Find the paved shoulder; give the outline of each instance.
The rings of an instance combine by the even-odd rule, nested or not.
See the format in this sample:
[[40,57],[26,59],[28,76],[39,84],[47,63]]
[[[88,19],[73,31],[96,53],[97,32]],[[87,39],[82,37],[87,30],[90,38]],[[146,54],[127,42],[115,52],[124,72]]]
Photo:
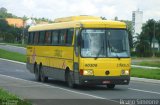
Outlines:
[[22,54],[26,54],[26,48],[22,47],[20,47],[9,45],[4,45],[0,44],[0,49],[3,49],[8,51],[17,52]]

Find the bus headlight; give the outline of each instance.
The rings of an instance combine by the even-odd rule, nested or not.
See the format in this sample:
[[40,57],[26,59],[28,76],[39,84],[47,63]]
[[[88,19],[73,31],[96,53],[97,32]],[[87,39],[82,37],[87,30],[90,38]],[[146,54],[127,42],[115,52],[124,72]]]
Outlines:
[[129,75],[129,70],[121,70],[121,75]]
[[93,75],[93,70],[84,70],[83,73],[83,75]]
[[129,71],[127,69],[125,72],[126,75],[129,75]]

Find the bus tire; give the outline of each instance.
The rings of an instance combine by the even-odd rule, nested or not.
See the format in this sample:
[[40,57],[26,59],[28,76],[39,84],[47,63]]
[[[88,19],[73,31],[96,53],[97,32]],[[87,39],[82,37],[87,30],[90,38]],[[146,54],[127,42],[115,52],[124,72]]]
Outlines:
[[67,75],[67,83],[70,88],[75,88],[75,85],[71,76],[70,72],[68,72]]
[[34,67],[35,73],[35,77],[36,81],[41,81],[40,77],[40,73],[38,68],[36,64]]
[[107,84],[107,88],[110,89],[114,89],[115,88],[115,84]]
[[46,77],[44,73],[43,66],[41,64],[39,68],[40,73],[40,77],[42,83],[43,81],[44,83],[48,81],[48,77]]

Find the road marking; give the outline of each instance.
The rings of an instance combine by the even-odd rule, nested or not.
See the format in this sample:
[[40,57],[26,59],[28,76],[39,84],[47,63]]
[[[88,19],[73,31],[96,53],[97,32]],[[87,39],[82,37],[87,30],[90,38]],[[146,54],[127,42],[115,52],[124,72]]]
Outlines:
[[148,70],[151,69],[160,69],[159,67],[155,67],[145,66],[135,65],[131,65],[131,67],[138,68],[143,68],[147,70],[148,68]]
[[19,69],[16,69],[15,72],[25,72],[23,69],[23,71]]
[[[3,83],[4,84],[0,84],[1,86],[6,87],[22,87],[27,88],[38,87],[39,88],[43,86],[44,87],[43,85],[35,85],[23,86],[20,84],[16,85],[18,84],[9,84],[7,85]],[[50,88],[49,86],[48,88]],[[45,88],[46,88],[46,87],[45,86]]]
[[144,92],[148,93],[157,94],[159,95],[160,93],[159,92],[149,91],[137,89],[132,88],[128,88],[128,89],[136,91]]
[[0,58],[0,60],[7,61],[15,63],[21,64],[25,65],[26,63],[16,61],[12,60],[11,60]]
[[[130,83],[132,82],[133,83],[137,83],[144,84],[148,84],[148,82],[139,81],[131,80]],[[157,83],[149,82],[153,84],[151,85],[156,85],[160,86],[160,83]]]
[[99,99],[103,99],[114,102],[119,103],[119,101],[112,100],[107,98],[102,97],[89,94],[76,91],[75,91],[68,89],[62,88],[57,86],[53,86],[42,83],[31,81],[23,79],[10,76],[0,74],[0,76],[5,77],[12,79],[20,80],[23,81],[27,82],[34,83],[45,86],[52,88],[56,88],[62,90],[74,93],[83,95],[95,98]]

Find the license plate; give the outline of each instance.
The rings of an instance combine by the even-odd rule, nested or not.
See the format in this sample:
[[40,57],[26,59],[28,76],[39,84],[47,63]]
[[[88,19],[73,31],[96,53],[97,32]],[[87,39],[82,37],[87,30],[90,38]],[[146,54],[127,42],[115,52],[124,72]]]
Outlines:
[[104,81],[101,83],[106,84],[112,83],[109,81]]

